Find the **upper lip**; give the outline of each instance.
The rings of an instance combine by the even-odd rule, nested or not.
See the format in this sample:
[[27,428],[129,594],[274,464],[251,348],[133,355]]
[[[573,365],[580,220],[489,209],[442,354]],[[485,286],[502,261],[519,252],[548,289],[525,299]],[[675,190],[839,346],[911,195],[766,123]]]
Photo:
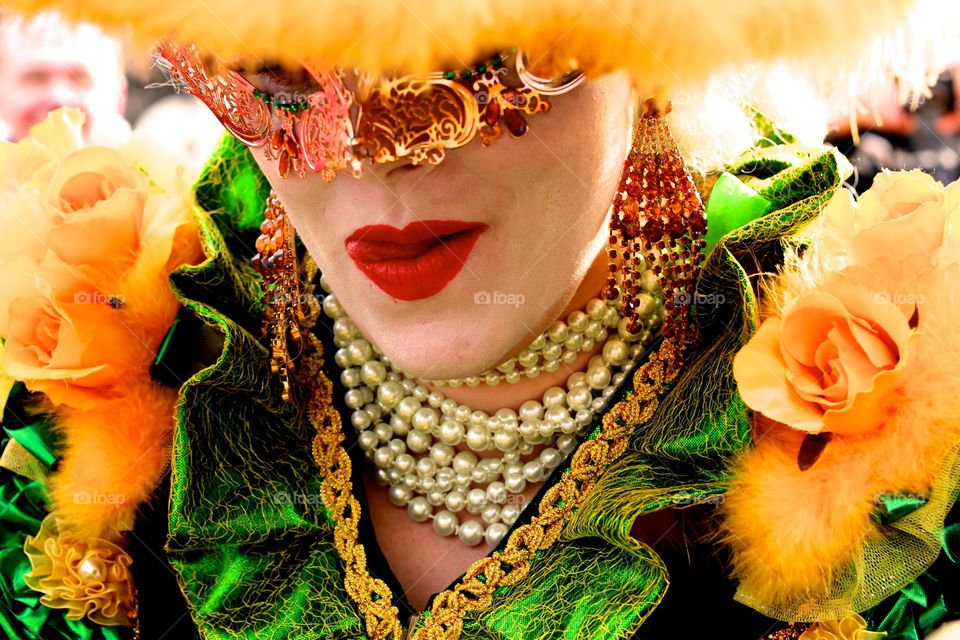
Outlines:
[[350,234],[345,241],[349,253],[355,253],[363,243],[375,244],[412,245],[433,241],[440,241],[445,237],[468,231],[481,229],[486,227],[484,223],[456,220],[426,220],[411,222],[402,229],[392,226],[379,224],[360,227]]

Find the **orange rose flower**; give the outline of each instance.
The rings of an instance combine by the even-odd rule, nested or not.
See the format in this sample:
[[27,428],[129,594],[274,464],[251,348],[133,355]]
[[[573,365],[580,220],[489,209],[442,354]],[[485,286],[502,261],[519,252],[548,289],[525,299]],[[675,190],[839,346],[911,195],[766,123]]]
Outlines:
[[3,354],[3,366],[8,375],[25,382],[30,389],[45,393],[54,404],[66,404],[83,410],[113,397],[117,383],[126,378],[147,375],[152,356],[147,346],[125,322],[125,315],[119,301],[95,289],[75,271],[64,265],[46,267],[43,274],[36,277],[37,295],[15,300],[10,305],[10,323]]
[[[146,175],[126,148],[76,147],[83,115],[62,109],[33,131],[44,136],[0,147],[0,173],[6,173],[6,181],[0,179],[0,205],[9,206],[0,216],[18,219],[20,225],[33,226],[27,243],[0,250],[0,335],[8,340],[3,360],[9,375],[25,381],[31,389],[46,392],[54,402],[81,408],[116,394],[115,385],[146,374],[158,347],[179,306],[166,280],[171,271],[185,262],[195,262],[201,255],[190,188],[174,171],[166,171],[162,185]],[[17,162],[22,160],[36,172],[29,176]]]
[[892,394],[911,358],[915,333],[901,309],[881,296],[858,286],[832,285],[806,293],[788,303],[781,316],[767,319],[752,338],[735,357],[733,371],[742,397],[747,406],[771,419],[797,429],[814,433],[860,434],[880,427],[894,399]]
[[824,208],[822,215],[825,222],[825,234],[823,240],[823,252],[835,260],[847,255],[852,264],[870,265],[880,259],[902,260],[911,256],[925,257],[928,264],[935,263],[945,242],[951,216],[960,206],[960,187],[956,183],[945,187],[928,174],[918,170],[911,171],[883,172],[876,177],[873,186],[855,201],[852,194],[846,189],[840,189]]

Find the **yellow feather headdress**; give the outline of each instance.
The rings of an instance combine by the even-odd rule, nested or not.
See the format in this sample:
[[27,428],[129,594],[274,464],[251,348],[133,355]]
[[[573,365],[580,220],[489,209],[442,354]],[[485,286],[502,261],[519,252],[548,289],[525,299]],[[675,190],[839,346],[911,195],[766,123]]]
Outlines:
[[28,14],[53,8],[74,19],[93,22],[110,31],[127,33],[141,48],[164,36],[195,44],[226,59],[265,60],[293,63],[304,58],[342,67],[356,67],[371,72],[411,73],[466,66],[495,50],[518,46],[534,60],[573,61],[590,75],[626,68],[641,88],[665,87],[669,90],[701,82],[715,72],[751,63],[783,62],[818,78],[848,78],[880,73],[894,75],[917,87],[928,80],[927,71],[939,68],[949,26],[959,24],[949,16],[959,11],[947,0],[751,0],[745,2],[689,0],[493,0],[450,3],[440,0],[374,0],[344,3],[340,0],[287,0],[278,4],[210,0],[200,3],[184,0],[139,3],[108,0],[12,0],[5,5]]

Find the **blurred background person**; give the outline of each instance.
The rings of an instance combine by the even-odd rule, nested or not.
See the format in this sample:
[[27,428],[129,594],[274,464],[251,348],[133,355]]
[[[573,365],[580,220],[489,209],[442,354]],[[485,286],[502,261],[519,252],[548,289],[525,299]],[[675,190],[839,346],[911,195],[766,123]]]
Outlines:
[[127,85],[122,47],[118,41],[105,35],[97,28],[88,24],[70,25],[55,12],[46,12],[27,20],[12,14],[0,15],[0,123],[4,139],[15,141],[27,135],[31,127],[42,120],[51,110],[66,106],[79,108],[87,114],[84,134],[88,141],[109,144],[129,133],[129,127],[123,117],[127,98]]

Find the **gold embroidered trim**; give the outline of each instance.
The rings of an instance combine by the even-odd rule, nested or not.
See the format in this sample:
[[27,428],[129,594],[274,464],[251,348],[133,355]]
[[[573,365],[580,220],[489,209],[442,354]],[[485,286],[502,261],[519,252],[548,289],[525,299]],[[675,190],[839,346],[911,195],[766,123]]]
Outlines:
[[[503,550],[474,562],[454,587],[437,595],[430,610],[420,616],[421,627],[409,636],[414,640],[457,640],[461,635],[464,612],[481,610],[491,605],[496,588],[516,584],[526,576],[537,553],[547,549],[555,543],[573,512],[582,504],[603,470],[625,451],[630,431],[653,417],[663,390],[676,378],[682,365],[682,348],[669,339],[664,339],[660,347],[634,374],[634,391],[604,415],[601,428],[574,452],[568,471],[543,495],[537,515],[511,533]],[[308,402],[309,416],[317,431],[313,444],[313,456],[325,475],[321,485],[322,500],[335,524],[334,537],[335,546],[346,567],[345,588],[365,618],[367,634],[371,640],[396,640],[402,637],[402,628],[397,608],[392,605],[393,595],[386,583],[369,575],[364,548],[358,541],[359,504],[353,494],[351,478],[352,463],[342,444],[344,438],[340,416],[332,404],[332,383],[323,371],[322,345],[312,333],[305,332],[310,355],[303,358],[300,371],[312,392]]]

